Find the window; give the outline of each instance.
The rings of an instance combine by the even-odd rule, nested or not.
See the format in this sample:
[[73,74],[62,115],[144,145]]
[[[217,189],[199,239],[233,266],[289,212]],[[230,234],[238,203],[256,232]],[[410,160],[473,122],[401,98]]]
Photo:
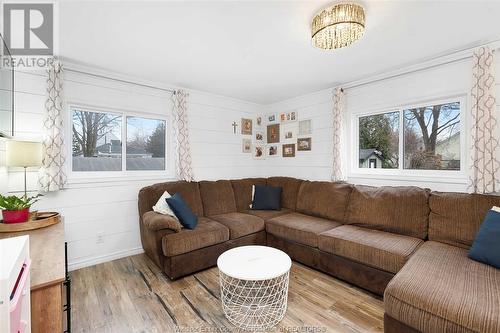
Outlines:
[[138,117],[127,117],[127,130],[126,153],[126,166],[127,170],[165,170],[165,154],[166,122],[163,120],[150,119]]
[[73,146],[72,150],[73,154],[73,171],[118,171],[122,170],[122,159],[121,136],[122,116],[118,114],[94,112],[76,109],[72,113],[73,139]]
[[391,112],[380,114],[367,116],[359,118],[359,168],[372,168],[397,169],[399,162],[399,112]]
[[404,110],[404,169],[410,169],[451,170],[460,170],[460,102],[451,102],[453,103],[440,104],[420,107]]
[[400,110],[357,117],[358,163],[358,169],[386,169],[407,170],[428,170],[461,171],[461,155],[462,147],[460,130],[461,126],[461,107],[463,103],[459,99],[449,101],[425,104],[420,106],[402,107]]
[[72,131],[72,171],[79,172],[93,172],[97,171],[106,172],[148,170],[166,170],[167,166],[166,159],[166,151],[167,123],[165,119],[147,118],[115,112],[104,112],[82,108],[71,107]]

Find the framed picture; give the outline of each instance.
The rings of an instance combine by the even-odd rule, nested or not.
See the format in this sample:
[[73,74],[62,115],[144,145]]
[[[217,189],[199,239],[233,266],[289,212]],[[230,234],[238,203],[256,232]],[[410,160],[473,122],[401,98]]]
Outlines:
[[298,138],[297,141],[297,151],[311,151],[311,138]]
[[269,123],[273,123],[277,121],[276,114],[268,114],[267,117],[267,122]]
[[261,115],[258,115],[256,118],[256,127],[261,127],[263,124],[263,119]]
[[298,112],[296,111],[290,111],[292,112],[280,113],[279,118],[280,122],[284,123],[287,122],[294,122],[298,120]]
[[282,156],[285,157],[295,157],[295,144],[283,144],[282,147]]
[[262,131],[255,131],[255,140],[256,142],[260,142],[263,143],[264,141],[264,132]]
[[274,145],[267,145],[266,149],[266,153],[267,157],[278,157],[279,155],[279,145],[272,144]]
[[306,119],[308,120],[303,120],[299,121],[299,135],[310,135],[312,132],[312,123],[311,119]]
[[267,128],[267,143],[276,143],[280,142],[280,125],[278,124],[274,124],[272,125],[268,125]]
[[245,153],[251,153],[252,151],[252,143],[251,139],[242,139],[242,152]]
[[241,134],[246,135],[252,135],[252,119],[241,118]]
[[265,149],[263,145],[255,144],[257,145],[253,145],[252,153],[254,159],[263,159],[265,158],[264,149]]
[[298,128],[297,123],[291,123],[289,124],[283,124],[281,129],[281,133],[282,137],[280,141],[285,142],[295,143],[297,138],[298,130]]

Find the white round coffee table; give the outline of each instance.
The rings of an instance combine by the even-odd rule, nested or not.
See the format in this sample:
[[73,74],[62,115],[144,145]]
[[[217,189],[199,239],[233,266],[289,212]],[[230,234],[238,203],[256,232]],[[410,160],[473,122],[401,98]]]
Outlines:
[[227,251],[220,255],[217,261],[221,288],[221,296],[223,311],[229,321],[237,327],[247,330],[259,330],[272,328],[282,320],[287,308],[287,302],[289,275],[289,271],[291,267],[291,258],[281,250],[264,246],[242,246]]

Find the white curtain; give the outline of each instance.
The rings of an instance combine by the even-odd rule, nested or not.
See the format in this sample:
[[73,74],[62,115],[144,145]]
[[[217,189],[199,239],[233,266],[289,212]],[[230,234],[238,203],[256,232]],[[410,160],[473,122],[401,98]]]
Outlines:
[[487,47],[481,47],[476,50],[473,55],[473,71],[471,95],[472,135],[472,154],[471,158],[472,170],[469,182],[469,189],[475,193],[493,193],[499,191],[498,186],[500,168],[499,157],[499,143],[498,120],[496,114],[494,63],[494,52]]
[[194,181],[189,140],[188,120],[187,113],[187,101],[189,94],[182,90],[176,90],[172,96],[173,105],[174,129],[174,136],[176,144],[176,169],[179,179],[189,181]]
[[332,181],[344,181],[345,179],[343,172],[341,159],[342,159],[343,142],[342,137],[343,116],[344,110],[344,93],[342,88],[335,88],[333,92],[333,154],[332,177]]
[[43,153],[42,164],[39,175],[39,188],[41,192],[47,192],[58,191],[64,188],[66,181],[66,175],[64,171],[65,155],[65,149],[63,131],[63,81],[62,74],[63,72],[62,65],[58,60],[54,58],[47,71],[48,76],[47,81],[47,98],[45,104],[45,112],[43,122],[43,143],[42,141]]

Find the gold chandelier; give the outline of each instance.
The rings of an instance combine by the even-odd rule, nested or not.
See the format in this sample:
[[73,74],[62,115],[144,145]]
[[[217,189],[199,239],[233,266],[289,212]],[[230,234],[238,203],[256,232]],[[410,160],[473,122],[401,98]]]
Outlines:
[[311,25],[312,43],[314,47],[325,49],[336,49],[348,46],[355,42],[363,36],[365,28],[365,16],[364,9],[360,5],[349,3],[339,3],[331,6],[323,10],[314,17]]

